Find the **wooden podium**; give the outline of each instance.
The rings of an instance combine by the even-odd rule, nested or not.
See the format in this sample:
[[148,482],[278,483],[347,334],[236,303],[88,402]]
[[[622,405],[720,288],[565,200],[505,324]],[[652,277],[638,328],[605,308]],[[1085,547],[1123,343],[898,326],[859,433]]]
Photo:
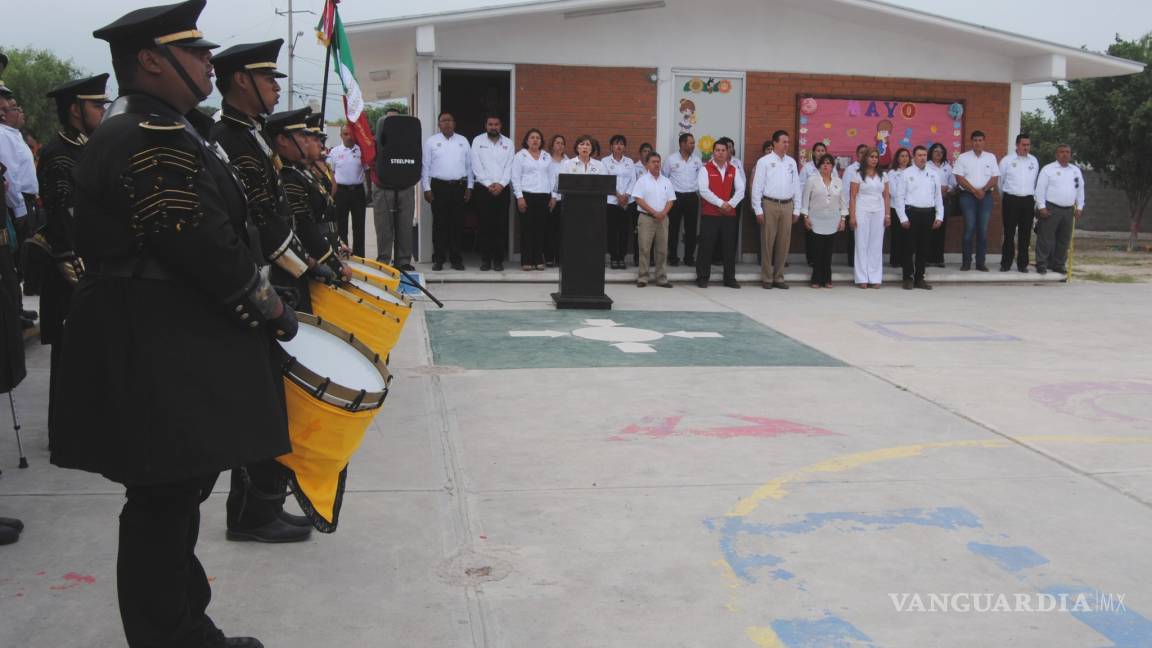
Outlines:
[[560,291],[551,294],[557,309],[611,309],[612,301],[605,293],[606,215],[606,198],[616,192],[616,177],[611,175],[559,174],[558,179],[558,190],[562,197],[562,239],[559,277]]

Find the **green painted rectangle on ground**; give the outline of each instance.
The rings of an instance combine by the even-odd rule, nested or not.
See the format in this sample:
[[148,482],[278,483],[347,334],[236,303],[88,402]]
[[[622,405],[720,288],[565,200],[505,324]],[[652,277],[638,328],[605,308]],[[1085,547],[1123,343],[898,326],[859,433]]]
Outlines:
[[740,314],[728,312],[645,311],[510,310],[494,311],[428,311],[426,315],[434,363],[472,369],[553,368],[668,366],[845,366],[840,361]]

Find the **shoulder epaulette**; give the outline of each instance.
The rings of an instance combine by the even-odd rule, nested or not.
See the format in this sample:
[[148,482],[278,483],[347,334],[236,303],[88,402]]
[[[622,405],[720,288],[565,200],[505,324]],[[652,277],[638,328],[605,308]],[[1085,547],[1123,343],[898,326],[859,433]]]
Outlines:
[[151,131],[175,131],[184,130],[185,127],[183,123],[168,119],[158,118],[153,118],[139,123],[140,128]]

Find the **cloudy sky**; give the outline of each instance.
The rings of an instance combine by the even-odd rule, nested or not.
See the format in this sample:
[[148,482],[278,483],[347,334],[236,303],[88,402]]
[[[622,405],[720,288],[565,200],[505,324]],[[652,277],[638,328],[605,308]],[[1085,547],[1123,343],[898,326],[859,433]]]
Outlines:
[[[1097,52],[1106,48],[1117,34],[1132,40],[1152,30],[1152,3],[1147,0],[1101,0],[1094,2],[1059,0],[887,0],[891,3],[1077,47],[1084,45]],[[91,37],[91,31],[136,8],[153,4],[145,0],[102,0],[98,3],[74,0],[38,0],[23,4],[20,13],[9,11],[0,24],[0,48],[31,46],[48,49],[91,73],[112,72],[106,44]],[[288,37],[288,19],[276,13],[288,9],[288,0],[210,0],[199,24],[209,39],[224,45]],[[312,32],[324,0],[292,0],[296,13],[293,31],[304,31],[297,43],[294,86],[297,106],[319,97],[323,78],[323,52]],[[343,0],[339,7],[346,23],[414,12],[413,3],[381,0]],[[424,0],[416,6],[429,12],[511,3],[515,0]],[[1045,87],[1025,87],[1024,110],[1044,107]],[[328,114],[340,113],[339,100],[330,95]],[[339,93],[339,83],[333,76],[329,93]],[[287,68],[287,46],[282,52],[280,68]],[[213,96],[207,103],[219,104],[219,97]]]

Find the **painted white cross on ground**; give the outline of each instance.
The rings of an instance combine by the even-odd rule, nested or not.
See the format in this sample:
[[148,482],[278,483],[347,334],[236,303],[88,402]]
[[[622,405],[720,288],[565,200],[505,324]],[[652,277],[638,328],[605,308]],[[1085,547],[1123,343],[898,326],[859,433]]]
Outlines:
[[[625,353],[656,353],[657,349],[646,343],[655,341],[667,336],[689,339],[710,338],[724,338],[719,332],[692,332],[683,330],[667,333],[619,325],[611,319],[587,319],[582,323],[586,326],[570,332],[572,336],[590,340],[609,342],[611,346]],[[554,338],[570,335],[565,332],[549,330],[535,331],[518,330],[509,332],[510,337],[541,337]]]

